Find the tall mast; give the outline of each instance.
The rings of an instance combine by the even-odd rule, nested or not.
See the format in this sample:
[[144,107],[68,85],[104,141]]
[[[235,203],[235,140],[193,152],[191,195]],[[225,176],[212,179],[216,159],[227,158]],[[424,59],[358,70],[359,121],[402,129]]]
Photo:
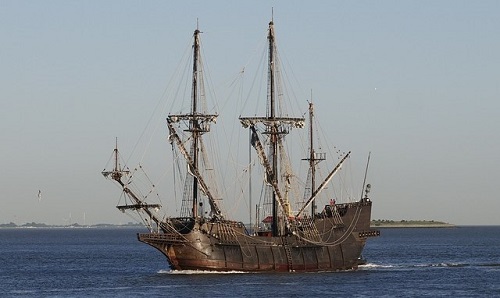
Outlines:
[[[315,151],[314,140],[313,133],[314,135],[314,106],[312,102],[312,95],[311,97],[311,101],[309,104],[309,158],[302,159],[309,162],[310,181],[310,185],[311,193],[315,190],[316,186],[316,165],[321,161],[326,159],[326,153],[318,153]],[[316,210],[316,205],[314,199],[311,203],[311,216],[314,217]]]
[[[249,147],[249,157],[248,155],[249,161],[249,167],[248,171],[249,179],[249,186],[248,184],[249,190],[249,222],[250,230],[251,234],[253,234],[254,228],[252,224],[252,216],[253,218],[252,209],[252,153],[252,149],[250,145]],[[252,134],[251,130],[249,130],[249,139],[251,143]]]
[[[274,25],[272,20],[269,24],[268,40],[269,42],[268,66],[269,86],[269,100],[270,102],[268,119],[274,123],[270,127],[271,143],[270,152],[272,163],[272,170],[273,176],[271,177],[272,183],[278,183],[277,176],[278,178],[278,160],[277,156],[278,148],[278,129],[276,121],[275,123],[275,108],[274,71],[274,67],[275,63],[274,58]],[[273,192],[272,197],[272,236],[278,236],[278,205],[275,192]]]
[[[300,117],[283,117],[277,112],[275,85],[280,80],[276,80],[277,70],[276,49],[273,20],[270,21],[268,35],[268,73],[267,108],[265,117],[240,117],[240,122],[244,128],[250,128],[252,134],[251,143],[259,156],[266,173],[266,181],[272,188],[272,227],[271,231],[273,236],[280,236],[280,231],[278,224],[278,211],[280,207],[283,215],[282,221],[287,225],[290,216],[289,203],[287,197],[282,195],[279,185],[278,160],[278,150],[281,140],[281,135],[287,134],[291,128],[302,128],[304,125],[304,118]],[[268,135],[269,141],[269,152],[266,153],[257,133],[256,125],[261,125],[265,126],[264,134]]]
[[[193,217],[199,217],[198,209],[200,198],[200,191],[208,198],[210,205],[212,215],[220,217],[222,212],[217,205],[215,197],[209,186],[205,181],[199,168],[200,160],[203,157],[199,155],[199,151],[203,150],[201,142],[202,135],[210,131],[210,124],[215,123],[218,115],[214,114],[208,114],[200,108],[199,103],[200,97],[204,95],[203,88],[203,73],[201,60],[200,41],[200,31],[197,26],[193,36],[193,56],[191,106],[190,112],[186,114],[170,114],[167,119],[167,124],[170,134],[169,139],[171,143],[175,143],[188,164],[188,171],[187,175],[193,175],[192,190],[192,200],[191,211]],[[184,130],[190,134],[188,140],[182,140],[173,124],[181,121],[187,124],[188,128]],[[191,147],[186,149],[185,145],[190,141]]]
[[118,145],[117,141],[117,137],[116,136],[115,143],[114,156],[115,160],[114,167],[114,172],[118,172],[120,169],[119,162]]
[[[309,131],[310,137],[310,149],[309,164],[311,172],[311,189],[314,190],[315,188],[315,173],[316,169],[315,164],[315,152],[314,148],[313,129],[313,119],[314,115],[313,106],[312,100],[309,104],[309,110],[310,126],[309,124],[310,133]],[[311,216],[314,217],[316,210],[316,205],[314,201],[313,201],[311,205]]]
[[[197,105],[198,97],[197,90],[198,72],[199,50],[199,29],[197,28],[194,32],[193,57],[192,89],[192,97],[191,114],[195,116],[197,112]],[[197,118],[193,116],[190,122],[190,129],[189,129],[192,134],[193,143],[192,144],[192,152],[193,166],[198,169],[198,129],[199,127]],[[193,206],[192,204],[193,217],[198,217],[198,180],[196,175],[193,180]]]

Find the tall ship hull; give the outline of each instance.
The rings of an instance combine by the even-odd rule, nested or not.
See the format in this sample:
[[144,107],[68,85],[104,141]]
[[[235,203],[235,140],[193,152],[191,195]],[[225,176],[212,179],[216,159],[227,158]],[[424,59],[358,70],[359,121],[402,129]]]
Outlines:
[[[117,182],[123,192],[124,204],[116,207],[123,212],[131,212],[138,215],[150,232],[137,234],[138,240],[158,249],[165,257],[172,270],[244,271],[253,272],[308,272],[350,270],[356,269],[363,261],[362,252],[368,238],[378,236],[380,231],[370,229],[372,202],[369,198],[370,184],[366,184],[366,171],[362,189],[364,194],[356,200],[351,195],[348,202],[336,203],[337,197],[324,195],[323,191],[350,156],[350,152],[335,152],[339,161],[327,175],[323,175],[320,184],[317,172],[318,163],[326,160],[326,153],[316,152],[314,140],[314,111],[312,102],[309,103],[309,124],[307,152],[308,173],[304,183],[298,180],[300,175],[294,172],[291,159],[287,152],[287,135],[293,130],[306,127],[304,117],[290,117],[283,107],[284,88],[278,84],[282,82],[276,46],[273,20],[268,27],[267,66],[267,100],[265,116],[239,117],[239,122],[249,133],[250,162],[243,172],[251,172],[250,165],[260,163],[260,172],[262,184],[260,201],[255,210],[255,224],[246,225],[232,219],[234,215],[224,211],[221,202],[223,196],[219,194],[214,173],[217,171],[207,153],[206,136],[219,115],[206,111],[203,71],[201,56],[199,30],[194,31],[190,110],[185,113],[167,115],[169,137],[179,177],[170,181],[182,181],[179,188],[182,193],[179,216],[167,216],[161,213],[162,204],[149,202],[149,193],[134,188],[135,171],[121,166],[117,145],[113,155],[114,168],[101,172],[106,177]],[[252,185],[248,186],[249,205],[251,214]],[[178,192],[172,191],[168,197],[175,197]],[[328,201],[320,203],[320,194]]]
[[171,226],[178,229],[160,233],[146,233],[138,234],[138,240],[154,247],[165,255],[171,268],[177,270],[237,271],[264,272],[274,271],[279,272],[311,272],[349,270],[356,269],[362,260],[361,255],[367,239],[379,235],[379,231],[370,229],[370,218],[372,201],[364,200],[355,203],[341,204],[332,207],[346,209],[344,216],[345,222],[354,223],[348,226],[335,224],[331,217],[318,218],[313,220],[305,219],[297,223],[308,227],[301,229],[297,229],[297,235],[292,234],[275,237],[265,235],[249,236],[245,228],[240,222],[222,221],[211,222],[201,219],[191,219],[179,218],[171,219]]

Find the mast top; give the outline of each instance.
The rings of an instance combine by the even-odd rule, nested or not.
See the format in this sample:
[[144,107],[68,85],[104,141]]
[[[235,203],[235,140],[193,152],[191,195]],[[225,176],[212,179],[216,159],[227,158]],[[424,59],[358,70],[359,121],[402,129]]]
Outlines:
[[203,33],[199,30],[199,20],[197,17],[196,22],[196,28],[194,32],[194,34],[195,36],[199,34],[199,33]]
[[270,39],[274,39],[274,22],[271,20],[269,23],[269,31],[268,38]]

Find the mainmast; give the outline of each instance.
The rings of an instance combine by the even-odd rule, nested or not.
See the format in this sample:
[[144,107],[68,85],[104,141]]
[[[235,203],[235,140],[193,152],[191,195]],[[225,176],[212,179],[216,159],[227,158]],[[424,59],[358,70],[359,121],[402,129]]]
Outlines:
[[[191,114],[195,116],[197,112],[198,92],[197,94],[198,72],[199,50],[199,29],[197,28],[194,32],[193,57],[192,89],[192,95],[191,99],[192,103],[191,108]],[[193,143],[192,144],[192,151],[193,167],[198,168],[198,135],[199,127],[197,118],[193,117],[190,121],[189,130],[192,134]],[[198,180],[196,175],[193,180],[193,190],[192,207],[193,217],[198,217]]]
[[[275,71],[274,50],[275,52],[274,25],[272,20],[269,24],[268,40],[269,42],[269,55],[268,63],[269,89],[270,111],[269,120],[273,122],[272,126],[268,127],[268,133],[270,133],[271,139],[270,152],[272,163],[272,171],[273,175],[270,178],[273,184],[278,184],[277,176],[278,166],[278,160],[277,156],[278,148],[278,125],[275,121],[275,90],[274,81]],[[278,236],[278,212],[276,196],[276,192],[272,192],[272,236]],[[284,216],[288,216],[285,213]]]
[[[255,148],[265,168],[267,179],[267,183],[273,188],[272,197],[272,226],[271,231],[273,236],[280,236],[281,232],[279,228],[279,208],[281,208],[282,220],[287,224],[289,219],[288,217],[292,215],[288,209],[289,204],[286,197],[281,194],[279,183],[278,160],[278,149],[282,136],[288,133],[289,129],[293,127],[303,128],[304,122],[304,118],[295,118],[283,117],[279,115],[276,106],[276,67],[277,63],[275,38],[274,31],[274,24],[272,20],[269,24],[268,38],[268,109],[266,112],[266,117],[239,117],[244,128],[249,127],[252,133],[252,144]],[[257,134],[256,125],[259,123],[265,126],[264,134],[269,135],[269,156],[267,156]]]

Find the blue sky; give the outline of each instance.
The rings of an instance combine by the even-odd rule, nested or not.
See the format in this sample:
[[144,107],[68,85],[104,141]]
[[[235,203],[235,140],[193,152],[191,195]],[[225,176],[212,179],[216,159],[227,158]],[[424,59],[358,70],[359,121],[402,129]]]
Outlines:
[[[220,88],[244,67],[265,35],[273,6],[279,45],[300,84],[297,88],[305,102],[312,89],[319,119],[330,119],[323,126],[334,127],[331,137],[363,163],[368,152],[372,152],[369,179],[372,185],[373,219],[433,219],[459,224],[483,224],[500,225],[500,200],[497,183],[500,179],[500,122],[497,115],[500,110],[500,2],[495,1],[92,1],[0,1],[0,60],[1,190],[0,223],[37,221],[58,224],[72,220],[82,223],[84,212],[87,223],[124,222],[131,220],[114,209],[120,192],[100,176],[118,136],[123,152],[132,151],[176,67],[189,45],[198,18],[203,34],[204,49],[215,87]],[[157,152],[168,154],[170,145],[165,141],[166,128],[162,125]],[[44,198],[39,203],[36,196],[40,188]]]

